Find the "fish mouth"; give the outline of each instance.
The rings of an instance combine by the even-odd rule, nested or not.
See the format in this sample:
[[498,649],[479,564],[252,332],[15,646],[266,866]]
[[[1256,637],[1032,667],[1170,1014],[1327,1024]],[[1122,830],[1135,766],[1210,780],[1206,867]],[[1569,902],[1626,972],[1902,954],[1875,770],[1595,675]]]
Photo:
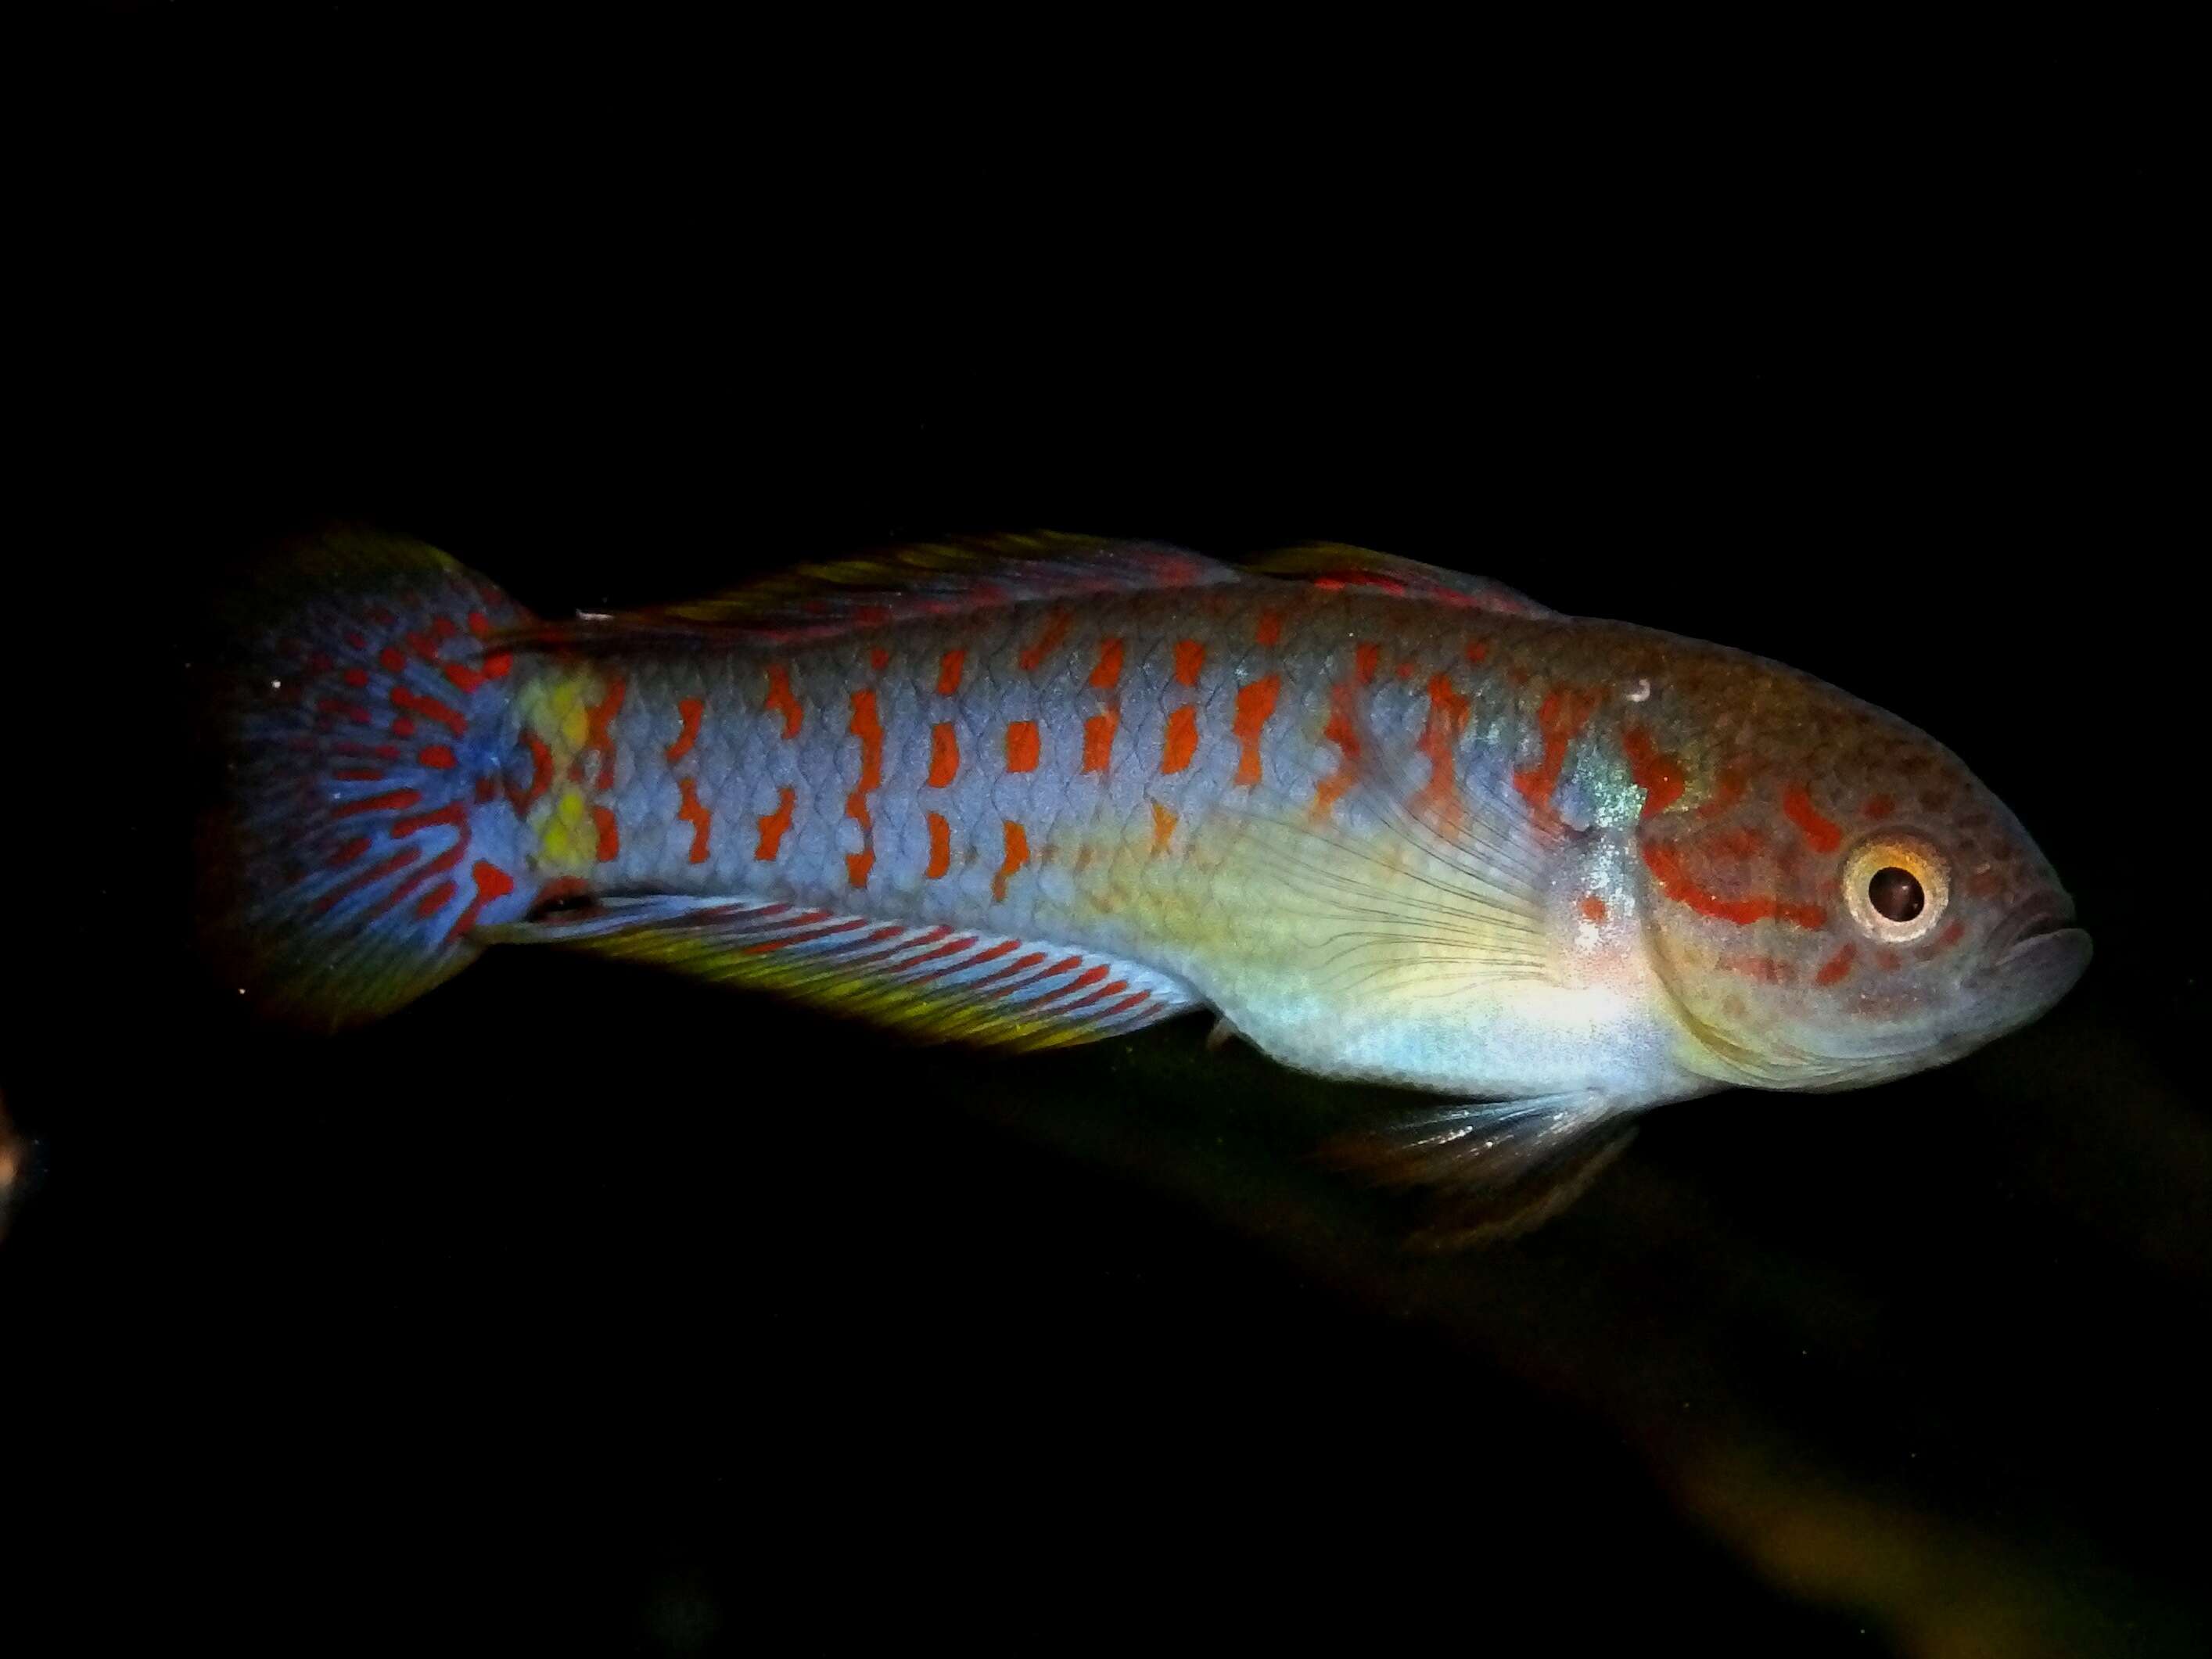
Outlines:
[[1980,986],[2001,987],[2008,1000],[2016,1000],[2039,1013],[2061,998],[2085,970],[2093,951],[2088,933],[2075,924],[2075,906],[2063,894],[2053,894],[2033,899],[2004,918],[1988,939],[1982,964],[1970,981]]
[[2073,927],[2075,913],[2072,902],[2063,895],[2051,895],[2037,898],[2014,910],[1997,925],[1985,947],[1985,957],[1990,969],[1996,969],[2034,941],[2064,933],[2083,931]]

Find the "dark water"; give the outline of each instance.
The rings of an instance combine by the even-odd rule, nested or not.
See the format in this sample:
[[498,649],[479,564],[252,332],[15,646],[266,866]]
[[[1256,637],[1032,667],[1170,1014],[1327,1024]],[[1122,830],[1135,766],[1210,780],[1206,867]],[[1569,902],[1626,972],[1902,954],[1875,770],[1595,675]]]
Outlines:
[[[1831,154],[1812,177],[1747,170],[1713,184],[1709,220],[1644,216],[1610,259],[1404,246],[1295,218],[1230,231],[1212,215],[1010,233],[900,218],[900,186],[834,252],[757,216],[775,167],[592,180],[580,140],[410,202],[385,178],[436,179],[438,146],[270,177],[236,219],[210,217],[159,146],[133,151],[148,246],[213,248],[210,265],[109,268],[100,345],[70,403],[76,509],[57,590],[103,599],[97,764],[53,830],[98,854],[88,892],[70,876],[63,968],[16,1003],[0,1085],[45,1173],[0,1254],[14,1419],[64,1480],[30,1513],[143,1592],[128,1612],[269,1638],[388,1632],[434,1645],[720,1653],[781,1638],[1413,1636],[1565,1644],[1662,1635],[1711,1652],[2044,1655],[2202,1651],[2202,1494],[2212,1131],[2195,1077],[2207,1009],[2192,779],[2204,750],[2171,497],[2182,453],[2160,362],[2161,220],[2148,174],[2053,127],[1955,211],[1960,151]],[[206,653],[195,609],[241,549],[328,516],[359,517],[443,544],[547,613],[678,599],[785,562],[933,532],[1053,526],[1162,538],[1224,555],[1327,537],[1495,576],[1566,612],[1620,617],[1759,650],[1838,682],[1946,740],[2015,809],[2073,889],[2099,953],[2085,982],[2038,1026],[1948,1069],[1855,1095],[1721,1097],[1664,1110],[1575,1209],[1526,1239],[1439,1261],[1399,1248],[1419,1212],[1330,1176],[1307,1156],[1324,1127],[1391,1103],[1205,1046],[1203,1019],[1032,1060],[921,1050],[777,1005],[554,952],[498,954],[380,1028],[322,1042],[252,1027],[193,953],[187,812],[199,779],[184,713]]]

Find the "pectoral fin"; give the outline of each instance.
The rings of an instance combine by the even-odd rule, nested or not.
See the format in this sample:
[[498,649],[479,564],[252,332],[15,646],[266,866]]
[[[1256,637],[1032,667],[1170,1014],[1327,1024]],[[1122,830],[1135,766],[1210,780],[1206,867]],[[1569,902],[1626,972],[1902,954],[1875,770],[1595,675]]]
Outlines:
[[1509,1237],[1532,1229],[1568,1207],[1633,1138],[1633,1111],[1593,1091],[1511,1101],[1462,1105],[1407,1115],[1387,1126],[1340,1136],[1323,1149],[1328,1162],[1385,1185],[1431,1188],[1437,1200],[1430,1221],[1408,1241],[1415,1248],[1442,1251]]

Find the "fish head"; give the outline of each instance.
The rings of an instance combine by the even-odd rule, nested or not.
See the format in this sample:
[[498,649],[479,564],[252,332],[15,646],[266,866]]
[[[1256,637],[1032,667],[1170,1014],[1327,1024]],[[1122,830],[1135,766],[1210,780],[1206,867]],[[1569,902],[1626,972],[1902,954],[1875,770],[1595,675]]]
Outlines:
[[1946,749],[1905,723],[1808,678],[1765,665],[1727,679],[1703,714],[1701,734],[1682,740],[1697,786],[1638,825],[1643,919],[1650,955],[1686,1032],[1682,1061],[1700,1075],[1760,1088],[1820,1090],[1856,1087],[1943,1064],[2033,1021],[2057,1003],[2085,970],[2092,948],[2057,873],[2014,816]]

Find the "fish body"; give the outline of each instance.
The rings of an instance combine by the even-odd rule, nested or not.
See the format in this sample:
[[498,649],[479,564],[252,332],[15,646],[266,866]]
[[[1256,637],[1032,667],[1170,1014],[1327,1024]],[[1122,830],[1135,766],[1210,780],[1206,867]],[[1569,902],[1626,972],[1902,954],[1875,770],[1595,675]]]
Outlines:
[[1778,664],[1632,625],[1561,617],[1492,584],[1349,549],[1308,549],[1237,568],[1166,548],[1055,538],[908,550],[637,617],[542,624],[483,580],[417,544],[352,536],[305,555],[262,596],[236,714],[238,802],[218,856],[244,990],[329,1024],[368,1017],[422,992],[492,943],[561,942],[785,990],[928,1034],[1027,1045],[1086,1040],[1205,1005],[1268,1054],[1308,1071],[1510,1103],[1446,1113],[1389,1143],[1387,1167],[1428,1179],[1534,1164],[1644,1107],[1730,1085],[1826,1089],[1874,1081],[1947,1059],[2040,1013],[2079,974],[2087,952],[2058,880],[2017,823],[1948,751],[1897,719]]

